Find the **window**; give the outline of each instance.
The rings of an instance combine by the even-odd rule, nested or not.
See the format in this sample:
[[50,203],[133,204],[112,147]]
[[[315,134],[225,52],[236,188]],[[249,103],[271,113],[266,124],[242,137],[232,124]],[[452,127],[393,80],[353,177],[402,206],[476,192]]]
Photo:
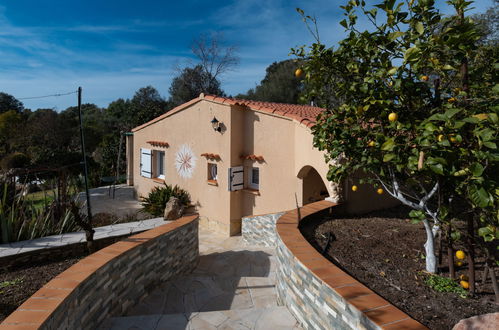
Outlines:
[[255,167],[253,167],[249,169],[248,187],[252,189],[259,190],[259,168]]
[[165,179],[165,152],[163,151],[154,151],[155,163],[156,161],[155,168],[155,177],[159,179]]
[[212,163],[208,163],[208,175],[207,175],[209,183],[210,182],[216,182],[218,177],[217,176],[217,164]]
[[140,163],[140,172],[141,176],[148,178],[152,178],[152,169],[151,171],[152,165],[152,161],[151,163],[152,157],[152,151],[149,149],[141,148]]

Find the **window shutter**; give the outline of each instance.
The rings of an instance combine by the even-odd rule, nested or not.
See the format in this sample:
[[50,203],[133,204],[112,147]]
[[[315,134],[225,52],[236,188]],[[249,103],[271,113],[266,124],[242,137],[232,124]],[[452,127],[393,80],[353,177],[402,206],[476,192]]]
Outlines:
[[149,178],[153,177],[152,176],[152,150],[148,149],[141,148],[140,166],[140,170],[141,176]]
[[228,169],[229,183],[229,191],[235,191],[243,189],[244,185],[244,168],[243,166],[239,166],[237,167],[233,167]]

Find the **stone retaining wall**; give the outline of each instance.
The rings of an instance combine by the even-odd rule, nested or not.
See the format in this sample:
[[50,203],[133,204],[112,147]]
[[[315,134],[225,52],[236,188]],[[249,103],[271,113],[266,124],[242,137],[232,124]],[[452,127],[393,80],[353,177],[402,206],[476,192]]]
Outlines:
[[242,236],[244,241],[249,244],[254,245],[272,247],[276,247],[276,231],[275,231],[277,219],[285,213],[283,212],[276,213],[256,216],[246,217],[242,218]]
[[177,275],[190,272],[194,269],[198,261],[199,252],[198,229],[198,215],[184,217],[178,220],[130,237],[105,248],[85,258],[65,271],[49,282],[24,303],[0,325],[0,329],[95,329],[108,317],[122,315],[157,286]]
[[279,218],[276,225],[277,239],[276,255],[277,259],[277,291],[280,302],[286,305],[290,311],[300,322],[305,329],[389,329],[422,330],[427,328],[413,319],[349,275],[325,258],[303,237],[298,228],[299,221],[308,217],[331,209],[335,204],[325,201],[305,205],[298,210],[289,211]]

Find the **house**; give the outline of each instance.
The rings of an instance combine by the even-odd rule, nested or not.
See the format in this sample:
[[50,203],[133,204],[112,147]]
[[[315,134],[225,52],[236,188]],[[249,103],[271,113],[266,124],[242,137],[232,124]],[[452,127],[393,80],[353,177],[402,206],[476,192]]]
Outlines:
[[384,198],[376,195],[375,189],[362,189],[354,194],[341,186],[353,184],[348,182],[339,185],[328,182],[327,177],[328,168],[322,152],[313,147],[313,137],[310,129],[315,123],[315,118],[323,109],[318,107],[243,100],[201,94],[200,96],[134,129],[127,139],[128,184],[133,185],[139,196],[147,196],[153,187],[164,183],[178,185],[189,192],[200,214],[201,225],[205,225],[232,236],[241,232],[241,217],[285,211],[311,202],[328,198],[334,201],[338,200],[340,191],[344,190],[343,196],[352,211],[361,212],[388,205]]

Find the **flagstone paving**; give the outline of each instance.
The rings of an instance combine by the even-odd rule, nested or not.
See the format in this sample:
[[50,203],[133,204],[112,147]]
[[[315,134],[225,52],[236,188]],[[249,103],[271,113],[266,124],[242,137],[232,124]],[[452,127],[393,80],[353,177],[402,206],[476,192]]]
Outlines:
[[198,266],[193,272],[166,283],[144,299],[124,316],[111,318],[103,324],[102,329],[187,329],[195,330],[228,329],[301,329],[295,319],[284,306],[278,306],[275,285],[276,260],[273,249],[248,246],[243,242],[241,237],[233,237],[227,238],[200,228],[200,258]]

